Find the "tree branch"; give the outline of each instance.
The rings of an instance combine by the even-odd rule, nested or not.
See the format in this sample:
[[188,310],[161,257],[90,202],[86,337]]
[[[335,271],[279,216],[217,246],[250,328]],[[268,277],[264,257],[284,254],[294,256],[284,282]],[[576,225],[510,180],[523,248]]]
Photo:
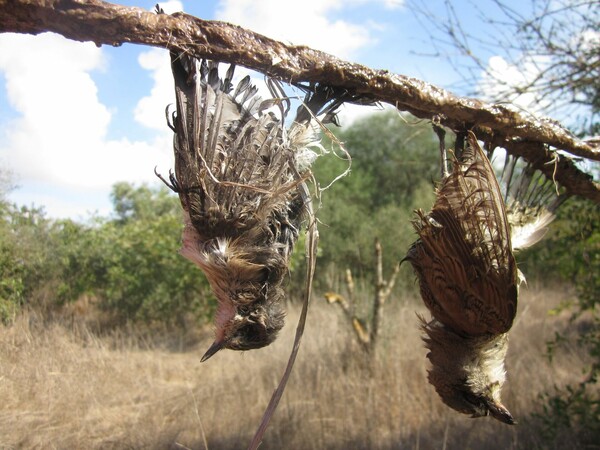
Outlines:
[[[440,124],[455,130],[473,129],[478,136],[493,136],[494,140],[510,152],[514,141],[532,143],[531,152],[521,152],[526,160],[541,143],[590,160],[600,161],[600,148],[580,140],[556,123],[528,116],[509,106],[487,104],[476,99],[459,97],[447,91],[420,80],[343,61],[331,55],[302,46],[287,45],[259,34],[225,22],[203,20],[181,13],[170,15],[152,13],[139,8],[120,6],[97,0],[0,0],[0,32],[13,32],[35,34],[52,31],[74,40],[118,46],[124,43],[134,43],[190,52],[195,56],[238,64],[290,83],[307,82],[319,82],[343,88],[379,101],[391,104],[418,117],[428,119],[438,115]],[[553,175],[555,180],[572,193],[600,202],[600,185],[574,166],[564,174],[559,163]]]

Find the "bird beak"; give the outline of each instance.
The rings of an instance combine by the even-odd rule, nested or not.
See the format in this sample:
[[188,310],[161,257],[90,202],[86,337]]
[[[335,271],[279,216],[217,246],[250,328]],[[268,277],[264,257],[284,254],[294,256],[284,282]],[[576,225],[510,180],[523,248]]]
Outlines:
[[223,340],[215,340],[213,343],[205,353],[201,359],[201,362],[204,362],[224,347],[225,341]]
[[500,403],[494,403],[490,402],[487,406],[488,406],[490,415],[496,419],[504,423],[508,424],[513,425],[517,423],[511,414],[506,407],[505,407]]

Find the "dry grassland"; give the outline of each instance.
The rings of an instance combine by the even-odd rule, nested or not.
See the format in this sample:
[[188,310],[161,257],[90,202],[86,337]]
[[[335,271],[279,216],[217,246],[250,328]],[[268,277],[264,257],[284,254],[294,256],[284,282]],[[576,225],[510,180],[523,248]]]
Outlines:
[[[291,308],[285,330],[277,342],[265,349],[244,353],[223,351],[202,365],[199,358],[211,339],[210,329],[193,345],[178,345],[176,341],[122,332],[99,338],[85,326],[43,321],[34,314],[23,315],[12,327],[0,328],[0,449],[245,449],[260,421],[264,409],[282,373],[290,351],[298,310]],[[551,365],[543,355],[546,341],[558,330],[565,331],[578,325],[568,323],[567,315],[549,316],[547,311],[572,294],[564,289],[539,289],[531,286],[522,292],[519,315],[512,333],[508,361],[509,376],[502,398],[521,424],[511,427],[486,418],[471,419],[445,408],[426,379],[427,364],[414,311],[424,312],[416,300],[393,298],[386,307],[383,337],[375,366],[368,368],[338,310],[315,297],[296,367],[261,449],[496,449],[523,448],[539,444],[538,425],[529,415],[539,409],[538,395],[553,386],[580,380],[584,353],[574,346],[563,348]],[[555,448],[568,448],[568,435]]]

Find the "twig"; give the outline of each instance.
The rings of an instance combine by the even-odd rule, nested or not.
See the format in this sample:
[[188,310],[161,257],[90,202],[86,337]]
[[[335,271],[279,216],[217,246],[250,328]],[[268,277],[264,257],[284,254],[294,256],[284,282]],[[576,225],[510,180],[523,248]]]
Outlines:
[[[370,343],[370,334],[363,323],[355,314],[353,308],[349,305],[354,304],[351,296],[349,295],[350,302],[345,299],[342,295],[331,292],[327,292],[323,295],[329,304],[338,304],[344,313],[344,315],[349,322],[360,344],[365,351],[369,351]],[[351,281],[351,274],[349,270],[346,271]]]
[[383,272],[382,249],[381,244],[378,238],[375,238],[376,273],[375,290],[373,309],[373,316],[370,337],[371,350],[374,352],[376,348],[376,344],[380,333],[380,325],[383,314],[383,305],[391,293],[398,273],[399,273],[399,264],[396,264],[393,274],[387,282],[383,279]]

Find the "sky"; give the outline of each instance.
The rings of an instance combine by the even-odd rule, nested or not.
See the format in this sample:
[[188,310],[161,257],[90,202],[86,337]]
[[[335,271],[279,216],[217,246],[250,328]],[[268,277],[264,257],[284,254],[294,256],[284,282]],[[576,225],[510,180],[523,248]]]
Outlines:
[[[34,36],[5,33],[0,35],[0,169],[9,171],[16,186],[8,195],[8,199],[20,205],[43,207],[49,217],[84,221],[93,214],[108,215],[112,209],[110,197],[111,185],[121,181],[159,185],[153,169],[166,174],[173,164],[172,133],[165,121],[165,106],[175,100],[168,55],[165,50],[128,44],[116,48],[72,41],[51,33]],[[166,12],[183,11],[203,19],[228,21],[285,42],[303,44],[370,67],[416,77],[439,86],[452,89],[458,79],[446,59],[427,56],[433,52],[426,31],[402,0],[247,0],[189,1],[159,2]],[[356,117],[371,111],[357,108],[342,111],[342,125],[349,125]],[[457,0],[454,4],[457,11],[468,20],[473,13],[469,0]],[[129,0],[118,3],[153,10],[156,1]],[[442,0],[432,0],[432,11]]]

